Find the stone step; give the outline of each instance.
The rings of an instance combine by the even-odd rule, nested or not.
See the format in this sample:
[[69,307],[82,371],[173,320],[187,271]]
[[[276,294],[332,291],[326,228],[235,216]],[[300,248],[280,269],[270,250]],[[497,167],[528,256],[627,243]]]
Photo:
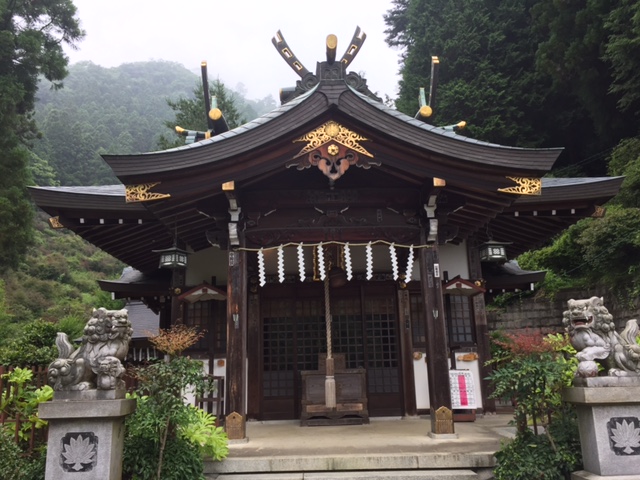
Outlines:
[[405,480],[479,480],[480,478],[476,473],[470,470],[387,470],[382,471],[320,472],[311,472],[289,473],[284,472],[274,473],[252,474],[241,473],[239,474],[228,473],[222,474],[211,474],[204,476],[208,480]]

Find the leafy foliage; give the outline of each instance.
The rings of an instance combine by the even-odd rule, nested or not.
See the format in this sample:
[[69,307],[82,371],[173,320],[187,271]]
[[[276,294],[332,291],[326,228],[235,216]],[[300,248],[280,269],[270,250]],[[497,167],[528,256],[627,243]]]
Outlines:
[[[37,428],[41,428],[47,425],[47,422],[38,417],[38,404],[49,401],[53,398],[53,389],[47,385],[40,388],[36,388],[31,385],[33,374],[30,369],[17,367],[12,371],[3,375],[4,379],[14,387],[10,389],[9,395],[0,399],[0,411],[7,414],[8,418],[16,418],[18,415],[24,421],[22,428],[19,432],[19,437],[25,447],[28,443],[31,424]],[[13,424],[7,424],[5,426],[13,430]]]
[[33,373],[28,369],[16,368],[10,373],[3,375],[5,381],[9,382],[12,387],[8,396],[3,395],[0,399],[0,412],[14,419],[19,416],[23,423],[18,433],[18,441],[15,440],[15,423],[6,423],[0,431],[0,478],[9,478],[21,480],[27,480],[44,479],[44,473],[46,457],[46,442],[45,437],[35,435],[34,449],[30,449],[31,428],[41,429],[48,423],[38,417],[38,407],[40,403],[51,400],[54,392],[50,386],[36,388],[31,385]]
[[22,450],[15,442],[12,435],[5,431],[0,429],[0,457],[2,460],[0,463],[0,478],[16,480],[35,480],[44,479],[45,466],[46,460],[46,451],[41,449],[35,450],[31,455],[26,455]]
[[142,480],[163,479],[203,478],[202,454],[207,454],[218,460],[227,456],[226,434],[216,426],[213,417],[198,412],[196,408],[185,404],[184,394],[188,391],[205,388],[201,362],[177,355],[198,340],[198,334],[192,330],[180,328],[162,332],[155,340],[155,347],[165,352],[173,351],[177,356],[167,356],[166,360],[135,369],[134,374],[140,382],[135,396],[138,400],[138,408],[126,421],[124,468],[126,478]]
[[542,286],[550,293],[557,291],[558,287],[566,286],[568,282],[551,283],[558,278],[554,274],[566,279],[572,277],[572,285],[601,285],[609,287],[618,297],[633,296],[640,290],[640,273],[636,266],[640,260],[640,239],[637,233],[640,226],[640,211],[635,208],[628,208],[612,205],[607,208],[607,212],[604,218],[582,220],[562,233],[552,245],[520,256],[518,260],[522,267],[528,269],[548,269],[553,272],[549,280]]
[[497,480],[562,479],[581,464],[579,439],[575,414],[570,406],[562,402],[561,395],[562,388],[570,384],[577,366],[573,350],[566,335],[552,335],[545,337],[534,333],[508,334],[503,333],[494,337],[494,345],[491,350],[497,352],[492,362],[496,367],[490,378],[494,388],[493,397],[511,400],[515,405],[515,420],[518,428],[515,440],[501,448],[497,454],[498,464],[494,472]]

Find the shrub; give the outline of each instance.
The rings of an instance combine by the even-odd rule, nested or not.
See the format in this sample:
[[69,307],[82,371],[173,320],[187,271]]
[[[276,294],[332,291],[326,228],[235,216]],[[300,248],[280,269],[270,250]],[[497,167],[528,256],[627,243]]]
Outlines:
[[526,333],[522,334],[502,334],[494,339],[494,349],[498,355],[492,363],[497,367],[489,377],[494,387],[493,397],[514,401],[517,433],[514,441],[502,446],[497,455],[496,480],[564,479],[581,464],[580,444],[575,413],[571,406],[562,402],[561,393],[563,388],[571,384],[577,364],[567,336],[559,334],[544,337],[539,334]]
[[126,426],[123,469],[126,479],[136,480],[203,479],[203,455],[208,455],[217,460],[225,458],[228,452],[226,435],[221,428],[215,426],[215,418],[190,405],[186,405],[184,396],[187,391],[203,389],[205,385],[201,362],[180,356],[181,352],[198,341],[201,336],[192,329],[181,326],[167,331],[162,331],[158,336],[150,339],[157,349],[165,353],[171,352],[165,360],[133,369],[132,373],[138,380],[138,387],[133,396],[139,401],[136,411],[126,419]]
[[25,454],[19,446],[15,442],[12,435],[0,429],[0,478],[4,479],[19,480],[44,480],[45,472],[46,454],[46,450],[40,449],[35,450],[30,454]]

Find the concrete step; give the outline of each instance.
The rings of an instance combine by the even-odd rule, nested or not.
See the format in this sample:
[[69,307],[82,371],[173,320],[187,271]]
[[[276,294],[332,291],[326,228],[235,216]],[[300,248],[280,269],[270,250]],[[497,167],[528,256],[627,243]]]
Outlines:
[[229,473],[221,474],[210,474],[206,476],[207,480],[406,480],[479,480],[479,475],[470,470],[385,470],[387,471],[317,472],[285,473],[287,472],[275,473],[253,474],[233,474]]

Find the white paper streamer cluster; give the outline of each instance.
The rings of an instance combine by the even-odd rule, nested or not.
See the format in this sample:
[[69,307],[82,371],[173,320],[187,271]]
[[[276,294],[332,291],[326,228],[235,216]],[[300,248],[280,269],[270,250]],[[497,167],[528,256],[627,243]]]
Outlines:
[[[317,247],[317,269],[320,280],[324,281],[326,275],[324,246],[321,242]],[[349,243],[346,243],[343,248],[345,273],[348,281],[352,281],[353,275],[351,252]],[[399,269],[396,244],[392,242],[389,246],[389,252],[392,268],[392,276],[396,282],[399,278]],[[370,281],[373,277],[373,254],[372,243],[370,242],[365,246],[366,258],[366,279]],[[284,248],[282,244],[277,249],[277,266],[279,283],[283,283],[285,279]],[[297,252],[299,276],[301,282],[305,282],[305,258],[304,254],[303,243],[297,244]],[[265,261],[263,248],[258,250],[259,283],[261,287],[266,284]],[[410,245],[405,274],[405,283],[411,281],[414,261],[414,245]]]

